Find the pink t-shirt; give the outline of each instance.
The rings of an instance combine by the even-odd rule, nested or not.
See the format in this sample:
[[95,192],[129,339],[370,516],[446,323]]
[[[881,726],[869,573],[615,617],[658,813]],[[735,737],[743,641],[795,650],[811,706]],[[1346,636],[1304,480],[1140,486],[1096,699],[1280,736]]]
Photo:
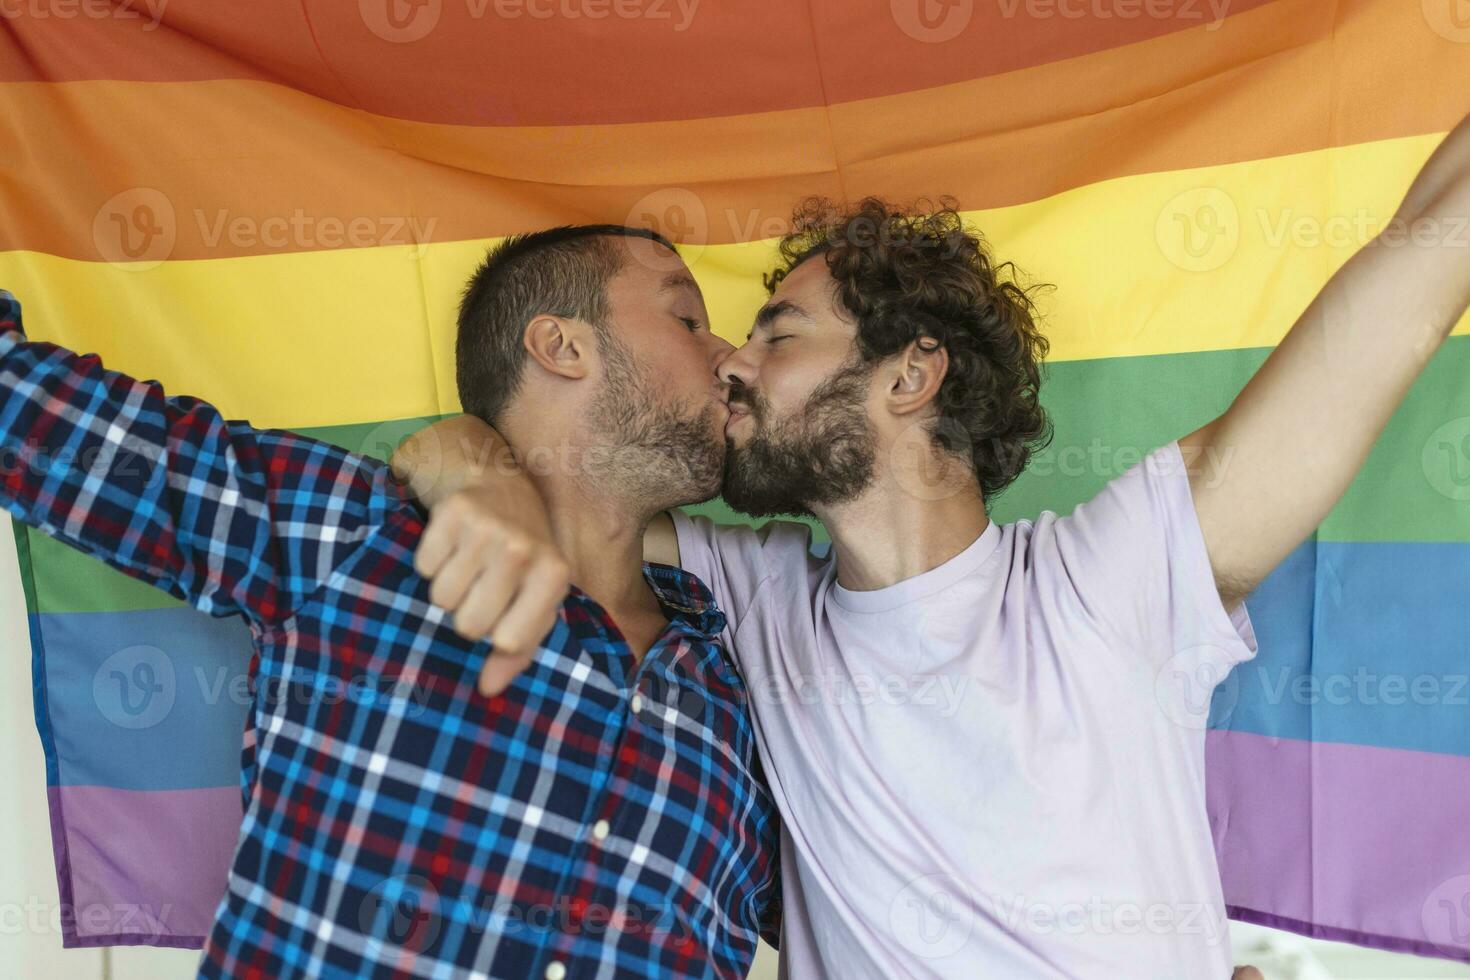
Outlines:
[[682,565],[709,584],[729,619],[725,638],[749,687],[765,769],[783,818],[783,974],[797,978],[1067,978],[1195,980],[1231,975],[1222,892],[1205,808],[1204,739],[1210,693],[1232,666],[1255,655],[1257,641],[1243,603],[1229,614],[1218,597],[1177,441],[1155,450],[1070,514],[989,526],[963,551],[939,567],[881,590],[853,592],[838,585],[833,562],[813,556],[807,527],[780,521],[753,530],[675,515]]

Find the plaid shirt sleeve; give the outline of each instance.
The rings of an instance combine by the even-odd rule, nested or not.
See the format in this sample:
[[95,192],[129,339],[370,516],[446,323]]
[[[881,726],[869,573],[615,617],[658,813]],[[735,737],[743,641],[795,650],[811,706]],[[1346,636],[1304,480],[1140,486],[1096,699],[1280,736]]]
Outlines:
[[19,303],[11,294],[0,289],[0,501],[12,516],[216,617],[238,613],[256,625],[269,626],[287,618],[383,519],[394,488],[386,465],[310,439],[224,419],[212,405],[184,396],[167,397],[159,384],[105,370],[96,355],[79,355],[51,344],[26,341]]

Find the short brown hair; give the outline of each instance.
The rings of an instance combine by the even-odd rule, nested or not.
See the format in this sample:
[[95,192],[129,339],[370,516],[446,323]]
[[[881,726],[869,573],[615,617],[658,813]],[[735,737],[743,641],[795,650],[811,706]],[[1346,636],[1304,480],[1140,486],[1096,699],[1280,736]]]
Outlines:
[[606,284],[622,267],[625,257],[613,242],[620,237],[652,240],[673,250],[668,240],[652,230],[607,224],[560,227],[512,236],[490,250],[465,287],[459,310],[456,352],[457,387],[464,412],[493,425],[520,387],[526,355],[522,340],[526,326],[534,316],[549,315],[582,319],[598,327],[600,343],[607,321]]

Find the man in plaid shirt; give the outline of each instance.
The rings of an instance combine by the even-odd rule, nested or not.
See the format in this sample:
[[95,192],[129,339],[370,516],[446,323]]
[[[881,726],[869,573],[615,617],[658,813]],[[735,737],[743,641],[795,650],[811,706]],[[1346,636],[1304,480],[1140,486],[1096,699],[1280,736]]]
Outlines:
[[[552,506],[544,553],[520,540],[451,543],[434,590],[413,564],[426,523],[387,465],[319,442],[222,418],[210,405],[104,369],[97,358],[25,340],[18,301],[0,291],[0,449],[7,459],[0,496],[11,515],[215,616],[238,615],[250,625],[259,662],[243,767],[245,816],[227,887],[200,966],[201,977],[485,977],[744,976],[762,930],[772,938],[779,912],[774,808],[759,771],[744,685],[716,640],[725,620],[701,582],[678,569],[641,562],[642,530],[653,515],[718,491],[727,410],[712,368],[730,347],[713,335],[694,279],[661,237],[611,225],[520,236],[492,252],[467,289],[460,316],[459,383],[466,411],[486,413],[526,459],[555,446],[561,461],[531,473]],[[496,548],[525,570],[526,594],[576,582],[558,610],[546,636],[491,644],[473,622],[453,622],[441,607],[478,585],[454,579],[455,549]],[[474,690],[492,649],[522,645],[530,668],[486,698]],[[553,541],[567,563],[548,563]]]

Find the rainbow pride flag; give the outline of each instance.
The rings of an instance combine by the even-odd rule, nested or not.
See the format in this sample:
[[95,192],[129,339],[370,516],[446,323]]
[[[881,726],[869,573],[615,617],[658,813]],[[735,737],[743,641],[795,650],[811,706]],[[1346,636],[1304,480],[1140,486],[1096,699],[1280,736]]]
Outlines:
[[[1385,226],[1417,169],[1470,104],[1470,5],[1464,0],[341,0],[96,0],[17,0],[0,15],[0,283],[24,300],[31,336],[102,355],[109,366],[215,402],[225,413],[383,457],[420,425],[455,412],[453,316],[461,283],[497,236],[567,222],[648,223],[681,242],[722,335],[743,338],[790,207],[803,195],[956,198],[1000,255],[1059,289],[1043,299],[1053,354],[1044,399],[1056,418],[1056,441],[999,503],[997,521],[1071,509],[1143,455],[1222,411],[1340,263]],[[1248,600],[1262,651],[1222,686],[1211,711],[1209,806],[1233,916],[1373,946],[1470,959],[1470,340],[1463,322],[1416,386],[1340,505]],[[66,945],[200,945],[221,894],[239,823],[238,761],[250,706],[246,627],[202,615],[17,526],[30,621],[37,724],[43,741]]]

